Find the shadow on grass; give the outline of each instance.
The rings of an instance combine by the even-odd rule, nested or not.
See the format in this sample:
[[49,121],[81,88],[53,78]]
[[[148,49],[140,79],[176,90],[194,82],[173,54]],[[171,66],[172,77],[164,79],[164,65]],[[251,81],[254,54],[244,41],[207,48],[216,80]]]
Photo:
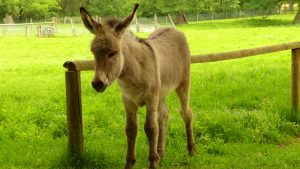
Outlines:
[[77,154],[73,154],[66,150],[60,157],[56,164],[55,164],[50,168],[57,169],[66,169],[64,168],[71,169],[69,168],[76,169],[91,169],[89,168],[96,169],[101,169],[114,168],[118,168],[117,165],[118,164],[115,164],[110,160],[106,158],[104,153],[98,154],[91,152],[85,152],[83,156],[81,156]]
[[260,27],[277,26],[290,26],[295,25],[291,23],[293,22],[289,20],[275,19],[270,19],[254,18],[250,18],[252,19],[236,20],[232,23],[239,25],[243,25],[247,27]]
[[296,122],[294,123],[300,124],[300,113],[298,109],[298,111],[293,108],[289,111],[287,111],[286,116],[286,120],[287,120],[291,122]]

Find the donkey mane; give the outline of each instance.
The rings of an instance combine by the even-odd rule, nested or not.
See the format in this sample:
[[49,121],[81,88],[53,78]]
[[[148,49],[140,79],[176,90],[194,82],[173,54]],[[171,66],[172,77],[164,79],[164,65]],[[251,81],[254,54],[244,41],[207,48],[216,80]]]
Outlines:
[[110,17],[106,18],[104,21],[104,25],[105,25],[111,28],[111,29],[115,29],[118,24],[121,23],[122,20],[118,18]]

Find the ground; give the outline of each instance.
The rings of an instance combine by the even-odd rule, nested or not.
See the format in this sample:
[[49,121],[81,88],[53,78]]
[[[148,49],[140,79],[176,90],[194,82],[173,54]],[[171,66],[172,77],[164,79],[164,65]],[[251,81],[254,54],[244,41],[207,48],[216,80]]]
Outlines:
[[[173,168],[298,168],[300,160],[300,128],[291,112],[290,98],[291,76],[291,51],[284,51],[275,53],[242,59],[214,63],[196,64],[191,65],[191,106],[194,113],[194,124],[197,153],[194,157],[189,157],[186,149],[184,127],[179,111],[179,104],[174,93],[167,100],[170,111],[170,116],[165,157],[161,164],[162,169]],[[12,37],[0,38],[0,151],[0,168],[70,168],[73,161],[66,155],[67,141],[64,68],[62,66],[66,60],[92,59],[89,47],[92,35],[86,35],[75,37],[56,36],[52,38],[20,37]],[[82,168],[120,168],[124,165],[126,144],[125,129],[125,114],[121,101],[120,90],[116,84],[112,85],[104,94],[97,94],[90,85],[94,72],[82,72],[83,116],[85,152],[84,161],[75,162],[75,167]],[[300,40],[300,26],[291,24],[293,15],[274,16],[268,20],[252,19],[201,22],[177,27],[187,35],[192,54],[212,53],[296,41]],[[137,148],[137,158],[136,168],[145,168],[147,165],[148,143],[142,128],[145,116],[145,109],[139,109],[139,130]],[[138,34],[144,37],[148,34]]]

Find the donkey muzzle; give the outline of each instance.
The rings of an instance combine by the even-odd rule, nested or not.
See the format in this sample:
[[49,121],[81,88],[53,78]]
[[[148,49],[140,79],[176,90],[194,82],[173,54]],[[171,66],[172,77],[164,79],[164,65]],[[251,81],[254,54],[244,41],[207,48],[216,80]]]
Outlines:
[[105,88],[106,90],[106,85],[101,81],[92,81],[92,85],[94,89],[98,92],[104,92]]

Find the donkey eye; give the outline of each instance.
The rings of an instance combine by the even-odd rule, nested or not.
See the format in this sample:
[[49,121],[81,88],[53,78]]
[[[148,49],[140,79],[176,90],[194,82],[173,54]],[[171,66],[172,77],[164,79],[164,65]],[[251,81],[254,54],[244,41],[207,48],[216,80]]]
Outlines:
[[109,54],[108,57],[109,58],[113,57],[113,56],[117,53],[113,52]]

